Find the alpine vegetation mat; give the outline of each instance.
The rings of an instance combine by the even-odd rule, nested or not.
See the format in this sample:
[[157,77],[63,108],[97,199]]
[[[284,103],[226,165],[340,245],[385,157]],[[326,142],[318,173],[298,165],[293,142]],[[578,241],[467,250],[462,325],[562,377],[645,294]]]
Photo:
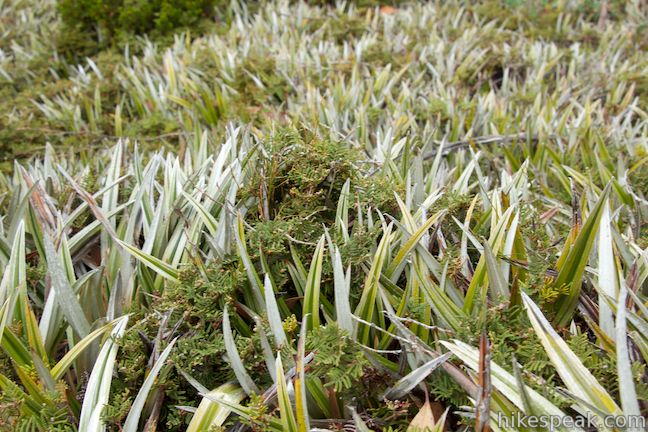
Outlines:
[[645,429],[648,401],[648,7],[645,1],[557,1],[304,2],[0,0],[0,431],[278,431],[523,431],[562,430],[639,431]]

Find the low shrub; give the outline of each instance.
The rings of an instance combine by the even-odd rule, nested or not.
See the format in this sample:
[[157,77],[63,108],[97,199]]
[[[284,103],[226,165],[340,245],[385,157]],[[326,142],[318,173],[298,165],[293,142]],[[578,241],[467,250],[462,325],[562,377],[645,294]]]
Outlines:
[[62,52],[67,55],[82,56],[112,45],[121,44],[138,35],[148,35],[154,38],[164,37],[180,29],[194,29],[206,20],[214,16],[216,8],[224,0],[58,0],[58,8],[63,24],[59,37],[58,44]]

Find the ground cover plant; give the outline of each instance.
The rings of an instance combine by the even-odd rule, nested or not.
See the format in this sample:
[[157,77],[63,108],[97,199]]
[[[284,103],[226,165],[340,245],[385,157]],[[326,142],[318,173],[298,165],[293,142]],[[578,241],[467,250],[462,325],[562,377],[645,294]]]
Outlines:
[[104,7],[111,2],[0,0],[0,283],[0,431],[337,431],[548,430],[547,425],[505,425],[502,418],[543,415],[562,422],[555,430],[642,430],[640,419],[648,414],[648,111],[648,6],[640,1],[345,2],[121,2],[113,15]]

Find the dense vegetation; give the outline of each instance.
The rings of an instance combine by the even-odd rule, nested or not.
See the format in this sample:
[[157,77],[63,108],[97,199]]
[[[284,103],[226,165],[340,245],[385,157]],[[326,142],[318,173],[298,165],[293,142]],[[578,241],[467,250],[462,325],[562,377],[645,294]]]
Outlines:
[[57,48],[64,53],[76,59],[84,55],[95,54],[99,49],[114,45],[122,45],[137,35],[149,35],[157,38],[182,29],[187,30],[197,27],[200,22],[215,16],[216,0],[154,0],[150,1],[96,0],[59,0],[58,7],[63,25],[57,37]]
[[642,1],[516,1],[395,3],[155,1],[0,0],[0,311],[0,431],[125,431],[488,430],[500,430],[496,418],[517,413],[593,420],[598,430],[623,430],[603,425],[604,417],[648,415],[648,55],[648,9]]

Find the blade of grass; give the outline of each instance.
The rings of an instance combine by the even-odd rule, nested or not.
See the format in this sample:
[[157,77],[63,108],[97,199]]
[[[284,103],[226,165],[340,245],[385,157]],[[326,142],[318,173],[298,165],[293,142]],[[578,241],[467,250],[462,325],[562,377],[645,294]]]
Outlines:
[[115,240],[128,252],[139,261],[160,275],[172,281],[177,282],[179,275],[178,270],[169,264],[154,256],[146,253],[118,239]]
[[265,300],[268,320],[277,349],[279,349],[287,343],[287,340],[279,310],[272,285],[269,276],[266,274],[264,282]]
[[248,395],[255,393],[259,394],[259,389],[248,374],[242,361],[235,343],[231,328],[228,308],[226,305],[223,312],[223,333],[225,346],[228,358],[233,371],[241,386]]
[[294,382],[295,396],[295,407],[297,426],[298,432],[308,432],[310,429],[310,425],[308,409],[308,405],[305,380],[305,365],[304,363],[308,316],[303,316],[297,350],[297,354],[295,364],[295,378]]
[[122,429],[123,432],[137,432],[139,420],[149,393],[157,376],[164,365],[177,339],[178,338],[172,340],[160,355],[156,361],[141,387],[130,409]]
[[[366,279],[360,301],[356,309],[354,314],[363,320],[369,322],[373,322],[376,309],[380,277],[385,259],[388,252],[391,239],[391,235],[392,225],[390,224],[385,231],[374,256],[373,262]],[[364,345],[369,345],[371,327],[365,324],[358,325],[358,341]]]
[[[491,380],[493,387],[500,392],[521,410],[525,409],[524,402],[519,392],[518,383],[515,377],[497,364],[491,361]],[[478,372],[479,368],[479,350],[461,341],[455,340],[451,342],[445,341],[440,342],[453,353],[473,371]],[[530,387],[525,386],[529,400],[532,404],[534,412],[540,413],[558,418],[563,418],[567,416],[563,411]],[[568,430],[566,428],[562,428],[563,432]],[[583,429],[575,429],[581,431]]]
[[281,354],[278,354],[276,362],[277,390],[277,396],[283,432],[302,432],[298,428],[292,408],[286,384],[286,380],[281,359]]
[[[612,298],[616,298],[619,286],[612,243],[611,220],[609,206],[606,202],[604,206],[599,228],[598,233],[598,285],[600,290]],[[613,314],[611,309],[605,300],[599,296],[599,325],[604,332],[609,336],[614,335],[615,331]]]
[[91,327],[74,291],[69,282],[63,263],[59,254],[56,250],[50,235],[45,233],[43,240],[48,268],[52,283],[52,287],[56,292],[56,297],[63,313],[71,326],[79,337],[83,338],[87,336],[90,332]]
[[303,316],[311,315],[311,319],[309,322],[308,329],[310,330],[320,326],[320,287],[322,270],[323,256],[325,240],[324,234],[320,239],[314,253],[306,282],[304,297]]
[[[346,277],[344,271],[340,252],[337,246],[333,246],[331,251],[334,273],[334,291],[335,299],[336,321],[340,328],[348,332],[353,337],[355,337],[355,327],[351,315],[351,311],[349,299],[350,293],[350,277]],[[347,270],[347,275],[350,275],[350,266]]]
[[[578,357],[551,326],[535,303],[526,295],[526,294],[521,293],[531,323],[553,365],[567,387],[572,393],[603,412],[612,415],[619,415],[621,411],[613,399],[582,363]],[[583,407],[586,411],[590,411],[588,407]],[[599,417],[600,424],[604,424]]]
[[120,337],[124,334],[129,317],[122,317],[117,323],[111,332],[111,336],[104,344],[95,363],[86,388],[80,415],[78,432],[95,432],[105,430],[105,425],[102,419],[101,415],[109,399],[112,378],[118,347],[115,339]]
[[400,379],[384,393],[381,399],[399,399],[410,393],[417,385],[425,379],[444,362],[448,360],[452,355],[452,353],[446,353],[424,364],[411,372],[407,375]]
[[569,292],[565,295],[560,297],[556,302],[557,311],[554,321],[555,325],[562,327],[568,325],[571,320],[579,300],[583,273],[589,259],[590,252],[593,245],[601,218],[602,217],[610,190],[610,184],[608,184],[600,196],[596,204],[592,210],[577,237],[554,282],[554,286],[558,287],[569,286]]
[[86,349],[91,346],[94,341],[99,337],[116,326],[123,318],[118,318],[95,330],[73,346],[57,363],[51,370],[51,374],[55,380],[59,380],[80,354]]
[[639,418],[641,414],[633,376],[633,371],[629,353],[626,317],[626,302],[628,290],[624,282],[621,287],[617,305],[616,330],[615,334],[616,340],[617,370],[621,403],[624,415]]
[[[205,396],[200,403],[190,422],[186,432],[201,432],[216,428],[223,425],[232,410],[226,406],[213,401]],[[245,397],[245,392],[238,386],[233,383],[226,383],[208,393],[212,397],[228,401],[232,403],[239,404]]]

